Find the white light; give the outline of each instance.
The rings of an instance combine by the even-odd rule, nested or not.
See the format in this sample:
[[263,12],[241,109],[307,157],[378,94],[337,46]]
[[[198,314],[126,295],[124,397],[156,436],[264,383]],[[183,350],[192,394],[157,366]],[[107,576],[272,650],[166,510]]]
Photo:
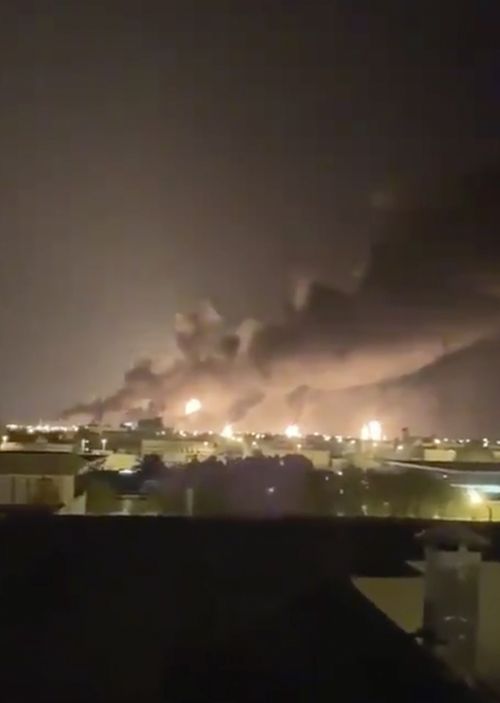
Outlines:
[[298,443],[297,445],[297,449],[302,449],[302,444]]
[[275,490],[275,487],[273,486],[271,486],[267,488],[266,491],[268,494],[274,494]]
[[298,426],[299,425],[294,424],[286,427],[284,433],[287,438],[297,438],[301,436],[300,430]]
[[371,420],[368,424],[369,429],[370,433],[371,439],[375,441],[382,441],[382,428],[381,423],[377,420]]
[[467,490],[467,494],[471,505],[479,505],[483,503],[483,498],[479,492],[474,488],[468,488]]
[[331,436],[329,435],[325,435],[327,434],[323,435],[323,439],[328,442],[329,440],[330,442]]
[[441,440],[439,438],[435,438],[434,440],[434,444],[438,445],[441,444]]
[[232,439],[234,435],[232,425],[230,424],[225,424],[221,432],[221,437],[228,439]]
[[197,412],[201,410],[202,404],[200,400],[196,398],[191,398],[186,402],[185,407],[185,414],[190,415]]
[[381,423],[377,420],[371,420],[362,426],[360,436],[363,441],[381,441],[383,437],[382,427]]
[[398,445],[397,446],[397,450],[400,451],[404,449],[404,445],[400,444]]
[[107,440],[108,442],[107,438],[102,438],[101,441],[102,450],[104,451],[106,450]]

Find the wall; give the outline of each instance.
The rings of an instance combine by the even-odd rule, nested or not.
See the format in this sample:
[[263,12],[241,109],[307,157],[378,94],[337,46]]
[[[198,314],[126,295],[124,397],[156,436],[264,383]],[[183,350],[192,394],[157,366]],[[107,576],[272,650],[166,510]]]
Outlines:
[[40,479],[48,479],[57,492],[58,498],[65,505],[61,512],[70,513],[84,513],[86,497],[85,494],[75,497],[75,480],[74,476],[57,475],[48,475],[44,476],[38,475],[8,474],[2,474],[0,477],[0,504],[28,504],[36,501],[36,496],[40,486]]
[[[500,564],[496,562],[484,562],[481,567],[479,613],[479,626],[477,656],[477,671],[479,677],[500,692],[500,670],[498,664],[500,660],[500,619],[496,615],[498,608],[498,600],[500,592]],[[417,575],[413,577],[383,578],[357,578],[353,579],[357,588],[391,619],[404,630],[411,633],[422,625],[422,617],[424,582],[422,576]],[[420,570],[424,569],[422,561],[414,564]]]
[[430,448],[424,448],[423,453],[423,461],[454,461],[456,457],[456,451],[452,449]]
[[105,460],[103,467],[106,470],[112,470],[119,471],[125,469],[130,469],[138,462],[138,456],[134,454],[116,452],[108,455]]

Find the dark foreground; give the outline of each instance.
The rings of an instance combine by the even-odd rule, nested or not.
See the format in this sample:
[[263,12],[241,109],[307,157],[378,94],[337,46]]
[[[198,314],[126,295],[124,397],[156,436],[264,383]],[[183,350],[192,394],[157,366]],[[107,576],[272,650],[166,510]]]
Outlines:
[[414,539],[419,523],[369,520],[280,520],[264,522],[138,518],[46,518],[4,519],[0,525],[1,560],[0,587],[1,692],[4,701],[185,701],[362,701],[473,701],[477,697],[449,678],[439,665],[356,591],[349,578],[355,574],[397,575],[407,572],[404,560],[421,557]]

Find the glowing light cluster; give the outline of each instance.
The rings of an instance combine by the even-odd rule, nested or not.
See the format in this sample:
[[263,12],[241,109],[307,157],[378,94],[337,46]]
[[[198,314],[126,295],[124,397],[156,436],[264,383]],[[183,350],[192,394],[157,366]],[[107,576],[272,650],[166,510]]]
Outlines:
[[191,398],[186,402],[185,407],[185,415],[190,415],[200,411],[202,407],[202,404],[200,400],[196,398]]
[[288,426],[287,426],[284,431],[285,436],[290,439],[293,438],[297,438],[301,437],[301,434],[300,429],[297,424],[293,424]]
[[221,437],[228,439],[232,439],[234,437],[234,433],[233,428],[231,424],[225,424],[221,432]]
[[75,425],[68,426],[64,425],[53,425],[49,423],[39,423],[35,425],[24,425],[11,423],[6,426],[8,430],[26,430],[30,434],[37,432],[43,433],[58,432],[76,432],[79,428]]
[[371,441],[378,442],[382,440],[383,436],[382,427],[381,423],[377,420],[371,420],[362,426],[361,431],[361,439],[367,441]]

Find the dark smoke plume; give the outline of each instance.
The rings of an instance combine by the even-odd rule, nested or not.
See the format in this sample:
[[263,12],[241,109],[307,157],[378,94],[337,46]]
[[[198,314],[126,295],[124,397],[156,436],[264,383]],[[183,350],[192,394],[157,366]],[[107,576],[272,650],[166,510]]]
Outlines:
[[425,405],[434,407],[433,393],[439,385],[438,380],[431,390],[424,383],[421,397],[407,381],[438,364],[500,332],[500,169],[491,169],[446,183],[404,201],[404,206],[385,208],[367,267],[356,292],[350,295],[313,281],[300,280],[282,319],[266,325],[247,319],[236,329],[230,329],[208,301],[190,314],[178,314],[174,323],[179,357],[164,371],[155,371],[152,360],[141,361],[125,374],[123,385],[113,395],[88,403],[80,403],[65,411],[65,416],[82,415],[101,419],[114,412],[129,416],[154,411],[162,414],[167,424],[182,422],[184,402],[192,396],[201,399],[204,410],[200,418],[218,428],[228,421],[241,422],[241,428],[279,430],[296,418],[308,424],[307,429],[329,431],[337,417],[346,426],[351,416],[356,423],[382,399],[390,403],[394,423],[406,424],[407,418],[398,416],[398,404],[404,412],[404,403],[396,388],[406,389],[407,397],[420,398],[413,403],[413,417],[425,416]]

